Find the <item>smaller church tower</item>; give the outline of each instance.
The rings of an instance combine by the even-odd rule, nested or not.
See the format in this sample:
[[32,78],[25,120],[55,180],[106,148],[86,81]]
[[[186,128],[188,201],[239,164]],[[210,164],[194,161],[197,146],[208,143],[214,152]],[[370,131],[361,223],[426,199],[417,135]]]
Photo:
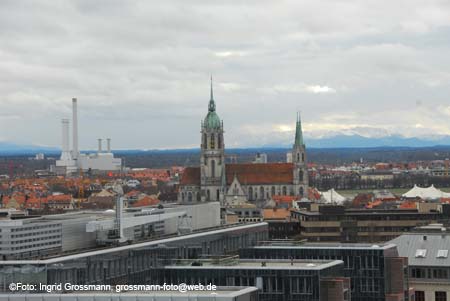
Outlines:
[[222,188],[225,175],[225,162],[224,149],[223,132],[224,134],[223,124],[216,112],[216,107],[213,95],[212,77],[211,80],[211,85],[210,98],[207,115],[201,125],[201,160],[200,164],[201,174],[201,197],[202,201],[222,201],[224,186]]
[[300,114],[298,112],[297,116],[296,127],[295,139],[292,152],[292,161],[294,166],[293,170],[294,188],[295,194],[301,197],[307,196],[308,182],[307,162],[306,157],[306,148],[303,139],[302,129],[301,122]]

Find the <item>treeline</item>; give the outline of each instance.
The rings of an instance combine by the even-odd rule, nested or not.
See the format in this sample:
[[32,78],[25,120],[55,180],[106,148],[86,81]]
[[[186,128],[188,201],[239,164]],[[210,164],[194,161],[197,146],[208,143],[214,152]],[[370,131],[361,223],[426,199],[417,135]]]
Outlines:
[[435,187],[450,187],[450,177],[440,176],[434,176],[422,174],[400,174],[396,175],[391,179],[362,179],[357,173],[347,175],[339,175],[323,177],[314,177],[310,175],[309,180],[309,185],[322,191],[327,190],[332,188],[342,190],[374,189],[408,188],[412,188],[415,184],[421,187],[427,187],[433,184]]

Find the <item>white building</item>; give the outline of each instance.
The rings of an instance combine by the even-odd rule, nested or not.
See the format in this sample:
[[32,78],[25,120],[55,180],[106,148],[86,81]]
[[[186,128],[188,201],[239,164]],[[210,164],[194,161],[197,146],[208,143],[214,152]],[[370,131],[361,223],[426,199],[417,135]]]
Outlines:
[[70,150],[69,141],[69,119],[62,119],[62,151],[60,159],[56,161],[56,172],[59,174],[70,174],[80,170],[89,171],[87,170],[98,171],[120,171],[122,168],[122,160],[119,158],[115,158],[111,150],[111,139],[107,137],[107,146],[104,152],[102,148],[102,139],[98,139],[98,150],[96,153],[88,154],[83,154],[79,152],[78,145],[78,131],[77,108],[77,99],[73,97],[72,102],[73,117],[72,118],[73,125],[72,127],[73,131],[72,135],[73,140],[72,145],[72,150]]

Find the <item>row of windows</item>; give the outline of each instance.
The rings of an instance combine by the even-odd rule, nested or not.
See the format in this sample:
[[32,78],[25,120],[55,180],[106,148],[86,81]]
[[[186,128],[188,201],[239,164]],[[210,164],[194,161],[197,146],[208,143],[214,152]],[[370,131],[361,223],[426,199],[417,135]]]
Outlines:
[[37,247],[48,246],[53,245],[57,245],[61,242],[59,240],[57,241],[49,242],[37,244],[21,246],[17,247],[10,248],[13,250],[20,250],[29,249]]
[[[444,291],[435,291],[434,296],[435,294],[435,301],[447,301],[447,293]],[[425,292],[423,291],[415,291],[415,301],[425,301]]]
[[239,218],[238,221],[241,222],[257,222],[262,221],[262,218]]
[[33,230],[39,229],[50,228],[56,227],[60,227],[60,225],[58,224],[45,224],[47,225],[35,226],[29,227],[13,228],[12,227],[11,232],[17,232]]
[[375,215],[368,211],[367,214],[353,215],[345,213],[342,215],[309,215],[298,213],[295,214],[297,218],[307,221],[384,221],[388,220],[393,221],[416,221],[423,220],[425,224],[429,222],[427,221],[438,219],[438,214],[419,214],[421,213],[413,214],[392,214],[394,215],[379,214]]
[[28,242],[37,241],[53,239],[59,238],[62,236],[58,235],[53,236],[42,237],[38,238],[28,239],[23,240],[11,241],[11,244],[19,244]]
[[449,270],[445,268],[411,268],[410,271],[410,276],[413,278],[420,278],[439,279],[448,279],[449,275]]
[[[270,188],[270,192],[268,187],[260,186],[259,188],[250,186],[248,189],[248,196],[249,200],[259,199],[263,199],[264,197],[269,198],[270,196],[277,195],[288,195],[288,188],[285,186],[281,186],[283,187],[277,186],[278,187],[273,186]],[[300,186],[298,193],[298,195],[303,195],[304,193],[304,188]],[[294,195],[294,191],[292,187],[289,190],[289,195]]]
[[261,212],[259,211],[252,211],[250,215],[250,211],[234,211],[237,215],[241,216],[245,215],[246,216],[260,216],[261,214]]
[[56,230],[52,230],[37,232],[31,232],[19,234],[11,235],[11,238],[15,238],[31,236],[35,236],[44,234],[57,233],[61,232],[61,229],[54,229]]

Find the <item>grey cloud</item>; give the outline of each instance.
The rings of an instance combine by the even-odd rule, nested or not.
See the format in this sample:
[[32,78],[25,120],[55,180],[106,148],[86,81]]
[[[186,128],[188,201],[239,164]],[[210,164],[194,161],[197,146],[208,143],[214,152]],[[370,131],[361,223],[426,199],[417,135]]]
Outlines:
[[111,136],[117,148],[159,148],[197,145],[200,120],[205,116],[209,95],[209,75],[213,74],[219,116],[224,119],[229,145],[253,145],[286,139],[293,133],[271,130],[275,124],[293,125],[296,110],[301,110],[304,122],[311,125],[304,131],[313,137],[333,132],[330,128],[339,127],[338,131],[364,133],[368,135],[397,132],[405,135],[450,134],[448,123],[448,97],[450,90],[450,66],[448,33],[450,28],[450,6],[447,1],[318,1],[276,0],[232,1],[88,1],[0,1],[0,110],[3,116],[17,116],[21,118],[0,118],[0,127],[12,129],[0,136],[7,140],[48,145],[60,145],[60,119],[70,116],[70,98],[79,97],[81,147],[95,147],[96,136]]

